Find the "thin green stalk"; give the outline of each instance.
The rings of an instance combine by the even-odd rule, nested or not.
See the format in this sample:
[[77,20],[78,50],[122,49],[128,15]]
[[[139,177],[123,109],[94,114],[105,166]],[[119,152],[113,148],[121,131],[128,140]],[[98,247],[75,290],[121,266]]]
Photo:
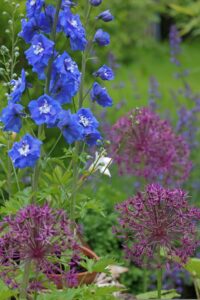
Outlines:
[[147,292],[148,280],[147,264],[148,259],[146,255],[144,258],[144,262],[143,277],[143,293],[146,293]]
[[62,131],[54,144],[52,148],[46,156],[46,159],[49,157],[54,150],[60,140],[62,136]]
[[[12,191],[12,162],[9,156],[7,154],[7,180],[8,192],[10,198]],[[7,140],[8,138],[7,146],[9,152],[10,149],[10,135],[8,133]]]
[[157,278],[157,291],[158,299],[161,299],[162,282],[162,264],[160,252],[160,248],[159,247],[158,254],[158,263]]
[[25,262],[24,271],[22,283],[20,289],[20,295],[19,299],[21,300],[23,299],[27,299],[27,293],[29,281],[31,266],[31,260],[28,260]]

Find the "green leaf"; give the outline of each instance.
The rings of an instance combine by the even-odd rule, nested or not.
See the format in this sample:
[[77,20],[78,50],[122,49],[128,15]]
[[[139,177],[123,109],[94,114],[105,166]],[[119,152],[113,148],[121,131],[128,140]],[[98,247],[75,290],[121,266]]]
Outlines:
[[200,278],[200,259],[198,258],[190,258],[184,267],[187,271],[188,271],[194,276]]
[[[181,296],[176,292],[176,290],[171,289],[173,290],[162,290],[161,293],[161,299],[173,299]],[[141,298],[141,300],[152,299],[158,299],[158,295],[157,291],[152,291],[150,292],[139,294],[135,297],[140,300]]]
[[7,300],[11,297],[17,296],[18,292],[17,290],[12,290],[7,287],[4,283],[4,282],[0,280],[0,299],[3,300]]

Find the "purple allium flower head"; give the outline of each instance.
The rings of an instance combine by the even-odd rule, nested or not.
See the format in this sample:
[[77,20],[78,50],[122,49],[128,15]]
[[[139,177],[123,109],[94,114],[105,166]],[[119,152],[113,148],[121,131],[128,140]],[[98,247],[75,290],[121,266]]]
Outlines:
[[26,1],[27,17],[29,17],[30,18],[34,16],[35,17],[39,15],[41,11],[44,4],[44,0],[28,0]]
[[106,88],[105,87],[103,88],[99,83],[95,82],[93,85],[90,95],[93,102],[95,101],[100,105],[104,107],[108,107],[112,106],[112,99],[107,92]]
[[93,6],[99,6],[102,2],[102,0],[90,0],[90,4]]
[[109,22],[113,20],[114,18],[110,11],[111,10],[108,10],[104,11],[97,16],[97,19],[100,19],[104,21],[105,22]]
[[105,65],[104,65],[98,69],[98,71],[93,74],[94,76],[99,77],[103,80],[112,80],[114,79],[114,75],[113,70],[109,67]]
[[15,142],[11,150],[7,151],[15,167],[18,168],[34,167],[36,163],[40,156],[40,148],[42,143],[41,141],[37,139],[32,137],[30,134],[26,134],[19,142]]
[[94,38],[94,42],[95,42],[100,46],[106,46],[110,44],[110,36],[106,31],[105,33],[102,29],[98,29],[95,34]]
[[68,111],[63,110],[59,115],[59,121],[57,126],[62,132],[64,137],[67,142],[67,143],[71,144],[76,141],[84,139],[83,138],[83,127],[78,121],[77,115],[75,114],[71,114],[70,110],[66,110]]
[[[14,215],[5,217],[1,223],[0,252],[1,271],[0,276],[4,278],[6,274],[2,274],[3,272],[7,274],[8,278],[16,275],[17,270],[21,268],[25,261],[30,261],[37,271],[44,275],[49,276],[52,274],[61,274],[63,279],[66,279],[66,283],[71,278],[69,272],[73,271],[67,264],[69,265],[71,258],[76,255],[78,258],[79,247],[74,238],[71,228],[71,224],[65,212],[64,211],[51,208],[47,205],[39,206],[32,204],[20,210]],[[30,282],[29,289],[38,289],[40,285]],[[60,257],[65,263],[65,267],[60,267],[62,264]]]
[[47,66],[50,58],[53,54],[54,48],[54,43],[43,35],[41,34],[37,34],[33,37],[31,46],[29,49],[25,51],[25,54],[29,64],[33,66],[33,71],[37,73],[39,77],[39,79],[45,79],[45,69]]
[[178,66],[180,65],[180,61],[178,59],[178,55],[179,55],[181,51],[180,47],[181,39],[180,35],[175,25],[171,26],[169,37],[170,41],[170,46],[171,62],[177,65]]
[[21,117],[23,113],[22,112],[24,108],[22,105],[10,102],[7,107],[2,110],[0,118],[0,121],[3,122],[4,126],[3,130],[6,131],[10,131],[18,133],[20,130],[22,126],[22,124]]
[[66,35],[66,36],[70,38],[70,42],[71,48],[73,51],[80,50],[80,51],[84,51],[87,44],[86,35],[85,30],[81,22],[79,15],[73,15],[70,10],[69,8],[65,9],[60,13],[59,21]]
[[25,91],[26,85],[26,75],[24,69],[22,69],[21,74],[21,78],[20,76],[17,80],[13,79],[10,83],[12,87],[12,91],[11,92],[8,96],[9,101],[15,103],[20,101],[23,93]]
[[145,192],[138,192],[137,195],[117,205],[116,209],[119,214],[119,224],[115,229],[118,236],[123,240],[126,257],[139,263],[141,263],[144,257],[147,256],[154,259],[158,253],[158,249],[162,249],[166,252],[166,257],[177,257],[180,259],[180,263],[186,263],[188,257],[192,255],[199,244],[197,233],[196,223],[200,218],[200,209],[194,208],[188,205],[186,192],[179,189],[166,189],[157,184],[151,184],[146,187]]
[[188,178],[191,167],[191,163],[189,160],[189,148],[183,137],[174,133],[172,128],[167,120],[161,120],[159,116],[148,108],[142,108],[135,110],[123,117],[121,117],[111,129],[110,137],[111,143],[110,150],[113,155],[114,161],[118,164],[120,173],[121,174],[127,173],[142,177],[151,182],[161,177],[163,184],[179,184]]
[[62,109],[59,103],[48,95],[42,95],[42,96],[37,99],[39,100],[34,100],[30,102],[28,106],[31,113],[31,118],[35,121],[36,125],[47,124],[48,127],[52,127],[56,125],[56,121],[58,120],[58,116]]

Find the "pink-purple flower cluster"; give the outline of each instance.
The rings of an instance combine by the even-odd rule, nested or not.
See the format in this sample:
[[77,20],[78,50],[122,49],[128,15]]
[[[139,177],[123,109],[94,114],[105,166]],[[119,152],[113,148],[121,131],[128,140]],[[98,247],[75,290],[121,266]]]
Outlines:
[[[68,282],[76,284],[76,277],[75,270],[71,267],[71,261],[73,261],[76,256],[78,259],[79,245],[75,240],[71,229],[72,225],[63,210],[58,210],[50,208],[48,205],[40,206],[32,204],[18,211],[15,215],[11,215],[4,218],[0,225],[1,234],[0,241],[0,259],[1,269],[0,276],[11,288],[19,286],[16,280],[17,270],[27,262],[30,262],[33,269],[36,273],[40,272],[48,277],[54,274],[61,274],[67,285]],[[29,288],[32,288],[34,278],[29,284]]]
[[110,148],[114,161],[118,164],[120,173],[121,174],[127,173],[142,177],[151,182],[158,180],[165,184],[178,184],[186,180],[191,169],[191,163],[189,159],[189,148],[183,137],[175,134],[167,120],[161,120],[159,116],[148,108],[141,108],[133,111],[125,116],[120,118],[112,127],[110,136],[111,144]]
[[140,264],[145,256],[152,258],[155,258],[158,253],[159,249],[163,249],[166,258],[177,257],[180,263],[185,263],[188,257],[192,255],[199,244],[197,237],[197,230],[196,223],[200,218],[200,209],[194,208],[189,206],[187,200],[187,194],[183,191],[179,189],[166,189],[157,184],[150,184],[146,187],[145,192],[138,192],[137,195],[117,205],[116,209],[119,214],[119,223],[115,230],[116,234],[122,239],[126,257]]

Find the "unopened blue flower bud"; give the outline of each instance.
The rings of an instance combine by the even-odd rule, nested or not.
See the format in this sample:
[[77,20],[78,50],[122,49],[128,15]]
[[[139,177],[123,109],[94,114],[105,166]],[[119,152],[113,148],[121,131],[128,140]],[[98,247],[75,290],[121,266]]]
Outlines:
[[93,6],[99,6],[102,2],[102,0],[90,0],[90,4]]
[[109,22],[113,20],[114,18],[110,11],[111,10],[107,10],[101,13],[97,16],[97,19],[100,19],[104,21],[105,22]]
[[105,33],[102,29],[98,29],[96,33],[95,34],[94,38],[94,42],[98,43],[99,46],[105,46],[109,44],[110,42],[110,36],[106,31]]

